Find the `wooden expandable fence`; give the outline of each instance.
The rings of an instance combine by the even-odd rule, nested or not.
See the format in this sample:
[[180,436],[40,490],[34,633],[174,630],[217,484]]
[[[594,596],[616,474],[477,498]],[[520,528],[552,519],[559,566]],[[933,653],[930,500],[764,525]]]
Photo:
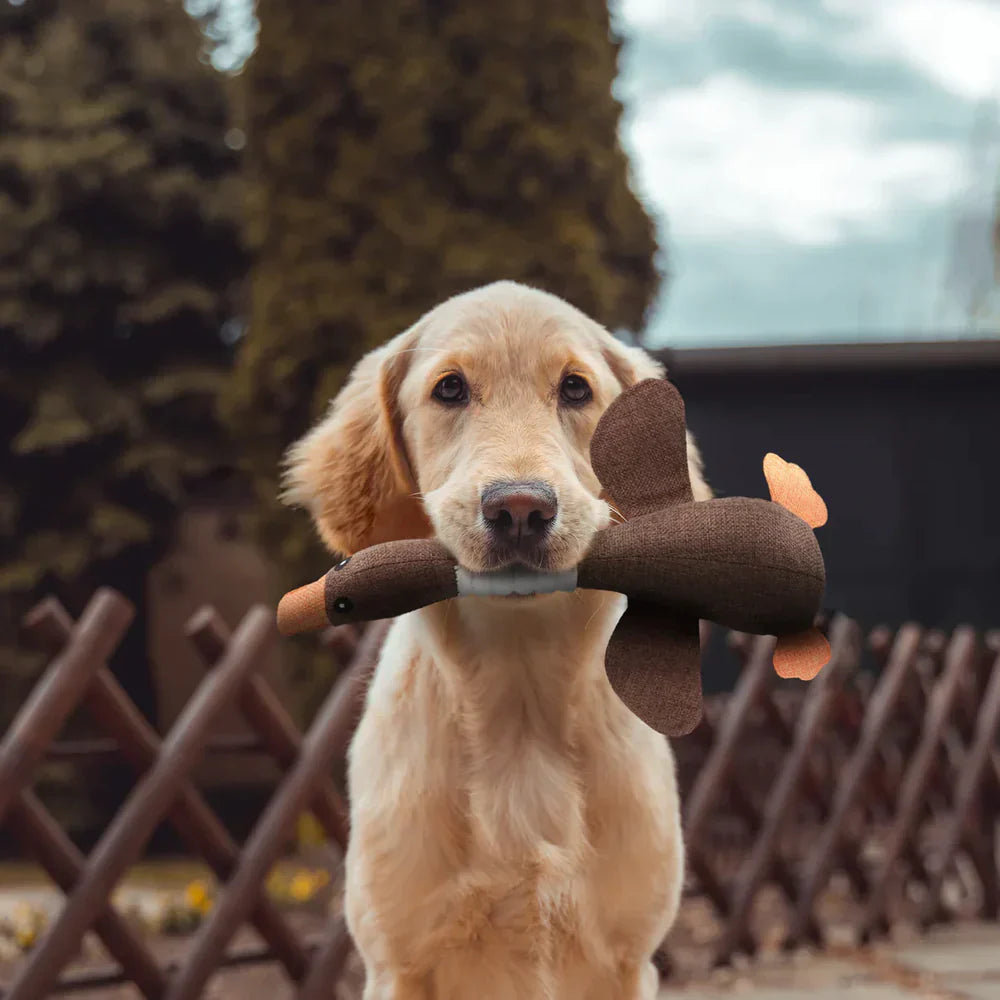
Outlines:
[[[329,630],[325,646],[347,665],[305,734],[299,730],[257,667],[274,639],[273,612],[254,607],[232,633],[211,608],[202,609],[187,622],[186,633],[206,664],[206,676],[168,733],[160,736],[137,709],[107,665],[135,614],[127,599],[101,589],[75,623],[59,603],[48,598],[25,621],[25,636],[52,656],[48,667],[0,741],[0,821],[45,870],[66,896],[62,910],[1,991],[8,1000],[34,1000],[52,993],[131,981],[146,998],[197,998],[219,969],[250,962],[277,962],[301,1000],[330,996],[352,949],[342,916],[332,915],[324,933],[299,932],[266,892],[266,881],[303,809],[311,811],[342,855],[349,837],[348,808],[331,774],[346,754],[388,623]],[[782,947],[824,943],[823,895],[841,877],[853,902],[853,928],[861,942],[885,933],[897,918],[923,926],[952,918],[956,910],[945,899],[960,867],[977,882],[964,896],[966,912],[1000,918],[996,838],[1000,807],[1000,632],[983,636],[964,626],[948,636],[913,624],[873,630],[865,642],[858,624],[838,615],[828,626],[833,656],[829,666],[807,687],[777,681],[771,663],[773,637],[729,636],[743,669],[733,693],[709,700],[701,727],[675,745],[683,789],[689,896],[705,901],[717,921],[710,958],[718,964],[766,946],[754,912],[764,891],[778,892],[786,916],[777,936]],[[164,962],[111,902],[113,890],[162,821],[171,823],[192,853],[204,860],[220,882],[220,893],[183,959]],[[102,759],[115,754],[136,772],[131,791],[87,857],[66,835],[32,788],[34,772],[43,759]],[[242,846],[227,830],[191,777],[203,754],[236,750],[268,754],[284,774]],[[67,972],[88,930],[97,934],[115,965]],[[104,736],[71,742],[57,737],[78,706],[90,715]],[[220,712],[231,704],[238,705],[252,736],[226,739],[212,736]],[[657,954],[661,970],[680,968],[675,934]],[[231,941],[245,922],[258,931],[260,945],[233,947]]]

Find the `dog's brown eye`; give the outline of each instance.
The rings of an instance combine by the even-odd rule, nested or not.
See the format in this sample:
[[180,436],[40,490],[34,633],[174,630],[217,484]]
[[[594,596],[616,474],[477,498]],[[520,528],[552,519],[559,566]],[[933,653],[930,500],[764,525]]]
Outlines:
[[455,374],[448,374],[437,382],[432,393],[435,398],[442,402],[450,404],[460,404],[468,401],[468,387],[462,376]]
[[592,398],[591,388],[586,380],[582,376],[570,374],[563,378],[560,388],[560,396],[563,401],[575,405],[587,402]]

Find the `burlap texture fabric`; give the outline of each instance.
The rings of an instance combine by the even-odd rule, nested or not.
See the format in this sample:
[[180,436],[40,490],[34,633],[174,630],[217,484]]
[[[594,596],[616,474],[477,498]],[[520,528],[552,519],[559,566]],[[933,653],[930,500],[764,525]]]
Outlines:
[[358,622],[394,617],[457,595],[455,560],[441,543],[430,538],[389,542],[375,545],[357,552],[338,568],[330,569],[325,578],[325,604],[328,618],[331,623]]
[[697,618],[672,615],[661,607],[630,599],[628,609],[619,622],[608,646],[605,662],[607,674],[612,687],[624,704],[645,723],[662,734],[674,737],[685,735],[697,727],[702,715],[702,688],[700,664],[700,642]]
[[[802,633],[810,627],[826,586],[822,555],[809,523],[776,503],[742,497],[694,503],[688,474],[685,409],[678,390],[666,379],[649,379],[625,391],[606,411],[591,441],[591,461],[602,485],[625,521],[600,532],[579,570],[579,586],[627,593],[630,602],[609,643],[605,664],[613,688],[634,713],[663,734],[676,737],[691,731],[701,719],[702,705],[698,618],[704,618],[738,630],[761,634]],[[804,676],[814,668],[822,651],[816,642],[786,643],[782,669]],[[822,507],[804,473],[792,482],[796,499]]]
[[591,464],[599,480],[612,499],[617,510],[627,519],[670,506],[691,501],[693,497],[688,473],[685,412],[683,400],[674,386],[666,379],[646,379],[625,391],[610,404],[595,429],[590,446]]
[[750,498],[723,498],[684,504],[651,513],[604,530],[596,538],[578,573],[578,586],[617,591],[683,615],[707,619],[737,630],[761,634],[795,633],[810,626],[821,601],[825,582],[823,560],[815,535],[805,522],[773,502]]
[[[677,505],[691,504],[693,496],[688,472],[685,407],[678,390],[666,379],[647,379],[626,390],[607,408],[593,435],[590,448],[592,466],[618,512],[630,523],[633,519]],[[629,606],[610,639],[605,660],[610,683],[623,702],[647,724],[668,736],[682,736],[697,726],[703,710],[698,619],[670,613],[630,593]],[[601,534],[620,531],[616,525]]]

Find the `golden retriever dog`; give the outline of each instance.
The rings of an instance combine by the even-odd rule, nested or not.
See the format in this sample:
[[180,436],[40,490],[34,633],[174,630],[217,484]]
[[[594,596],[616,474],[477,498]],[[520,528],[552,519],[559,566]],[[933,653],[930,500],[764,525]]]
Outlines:
[[[396,618],[388,633],[349,756],[352,833],[346,860],[346,919],[366,967],[365,1000],[651,1000],[658,990],[652,955],[674,920],[682,888],[683,850],[673,756],[666,740],[635,717],[614,695],[604,671],[605,646],[626,603],[622,595],[584,590],[521,596],[463,596]],[[307,507],[328,548],[345,555],[381,540],[436,536],[466,569],[478,573],[519,563],[543,574],[572,568],[614,515],[589,463],[589,440],[602,412],[623,388],[664,371],[647,353],[621,343],[579,311],[555,296],[506,281],[453,297],[360,361],[325,416],[287,455],[287,501]],[[693,442],[688,460],[696,499],[710,496]]]

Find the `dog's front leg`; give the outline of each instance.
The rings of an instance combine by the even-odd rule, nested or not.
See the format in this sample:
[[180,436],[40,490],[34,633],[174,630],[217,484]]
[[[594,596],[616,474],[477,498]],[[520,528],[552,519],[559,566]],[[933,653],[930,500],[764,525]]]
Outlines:
[[659,991],[659,975],[652,962],[647,961],[639,964],[628,963],[620,967],[619,973],[618,988],[614,996],[616,1000],[655,1000]]
[[368,977],[365,984],[362,1000],[432,1000],[432,995],[425,979],[381,970]]

